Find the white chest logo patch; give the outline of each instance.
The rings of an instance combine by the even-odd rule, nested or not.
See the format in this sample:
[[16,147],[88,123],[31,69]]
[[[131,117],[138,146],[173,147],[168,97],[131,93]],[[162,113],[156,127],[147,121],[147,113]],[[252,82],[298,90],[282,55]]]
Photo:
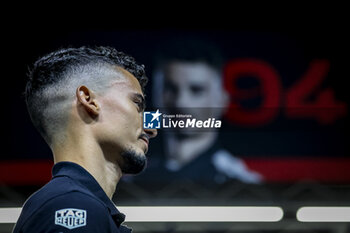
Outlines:
[[55,224],[58,225],[65,227],[69,229],[72,229],[84,226],[86,225],[87,214],[86,210],[77,209],[71,208],[66,208],[68,209],[63,209],[55,211]]

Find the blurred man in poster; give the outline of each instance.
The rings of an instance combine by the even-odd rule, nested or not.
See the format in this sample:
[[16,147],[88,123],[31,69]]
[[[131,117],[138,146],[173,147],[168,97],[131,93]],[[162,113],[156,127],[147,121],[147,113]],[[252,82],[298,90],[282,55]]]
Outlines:
[[[153,105],[155,109],[160,109],[166,114],[177,114],[190,115],[197,119],[221,119],[229,102],[229,97],[222,85],[222,77],[223,59],[218,49],[212,44],[203,40],[185,38],[180,40],[173,40],[161,46],[155,60],[153,79]],[[224,183],[230,180],[235,180],[245,183],[260,183],[262,179],[261,175],[248,169],[243,160],[235,156],[225,149],[219,140],[219,133],[218,129],[198,130],[182,128],[170,130],[164,129],[160,130],[163,137],[163,151],[160,159],[154,158],[150,160],[148,173],[160,180],[181,182],[187,180],[206,184],[217,183]]]

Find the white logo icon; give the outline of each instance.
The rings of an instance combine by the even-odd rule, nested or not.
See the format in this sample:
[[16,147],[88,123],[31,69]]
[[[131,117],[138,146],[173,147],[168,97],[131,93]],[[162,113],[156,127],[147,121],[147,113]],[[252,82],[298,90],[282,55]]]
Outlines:
[[144,112],[144,117],[143,119],[144,123],[143,127],[146,129],[159,129],[161,125],[160,123],[161,123],[160,117],[162,114],[163,113],[159,113],[159,109],[155,112]]
[[55,211],[55,224],[58,225],[65,227],[69,229],[72,229],[84,226],[86,225],[87,212],[85,210],[70,208],[66,208],[68,209],[63,209]]

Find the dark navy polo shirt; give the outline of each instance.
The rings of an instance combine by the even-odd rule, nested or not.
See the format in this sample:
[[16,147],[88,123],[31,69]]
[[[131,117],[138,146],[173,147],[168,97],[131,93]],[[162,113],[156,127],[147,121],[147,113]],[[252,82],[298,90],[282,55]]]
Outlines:
[[128,233],[132,230],[120,224],[125,220],[125,215],[119,212],[115,206],[92,175],[79,165],[71,162],[59,162],[53,168],[52,172],[53,176],[52,180],[29,198],[24,205],[20,216],[13,231],[15,233],[45,233],[49,232],[62,233]]

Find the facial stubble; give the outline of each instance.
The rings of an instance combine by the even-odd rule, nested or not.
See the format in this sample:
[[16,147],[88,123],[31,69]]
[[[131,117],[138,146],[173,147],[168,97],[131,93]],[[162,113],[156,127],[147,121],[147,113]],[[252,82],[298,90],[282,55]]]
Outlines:
[[147,159],[145,155],[143,154],[137,153],[135,150],[131,149],[127,149],[121,153],[121,157],[123,158],[123,163],[121,167],[122,172],[125,174],[131,174],[135,175],[140,173],[146,168],[147,164]]

